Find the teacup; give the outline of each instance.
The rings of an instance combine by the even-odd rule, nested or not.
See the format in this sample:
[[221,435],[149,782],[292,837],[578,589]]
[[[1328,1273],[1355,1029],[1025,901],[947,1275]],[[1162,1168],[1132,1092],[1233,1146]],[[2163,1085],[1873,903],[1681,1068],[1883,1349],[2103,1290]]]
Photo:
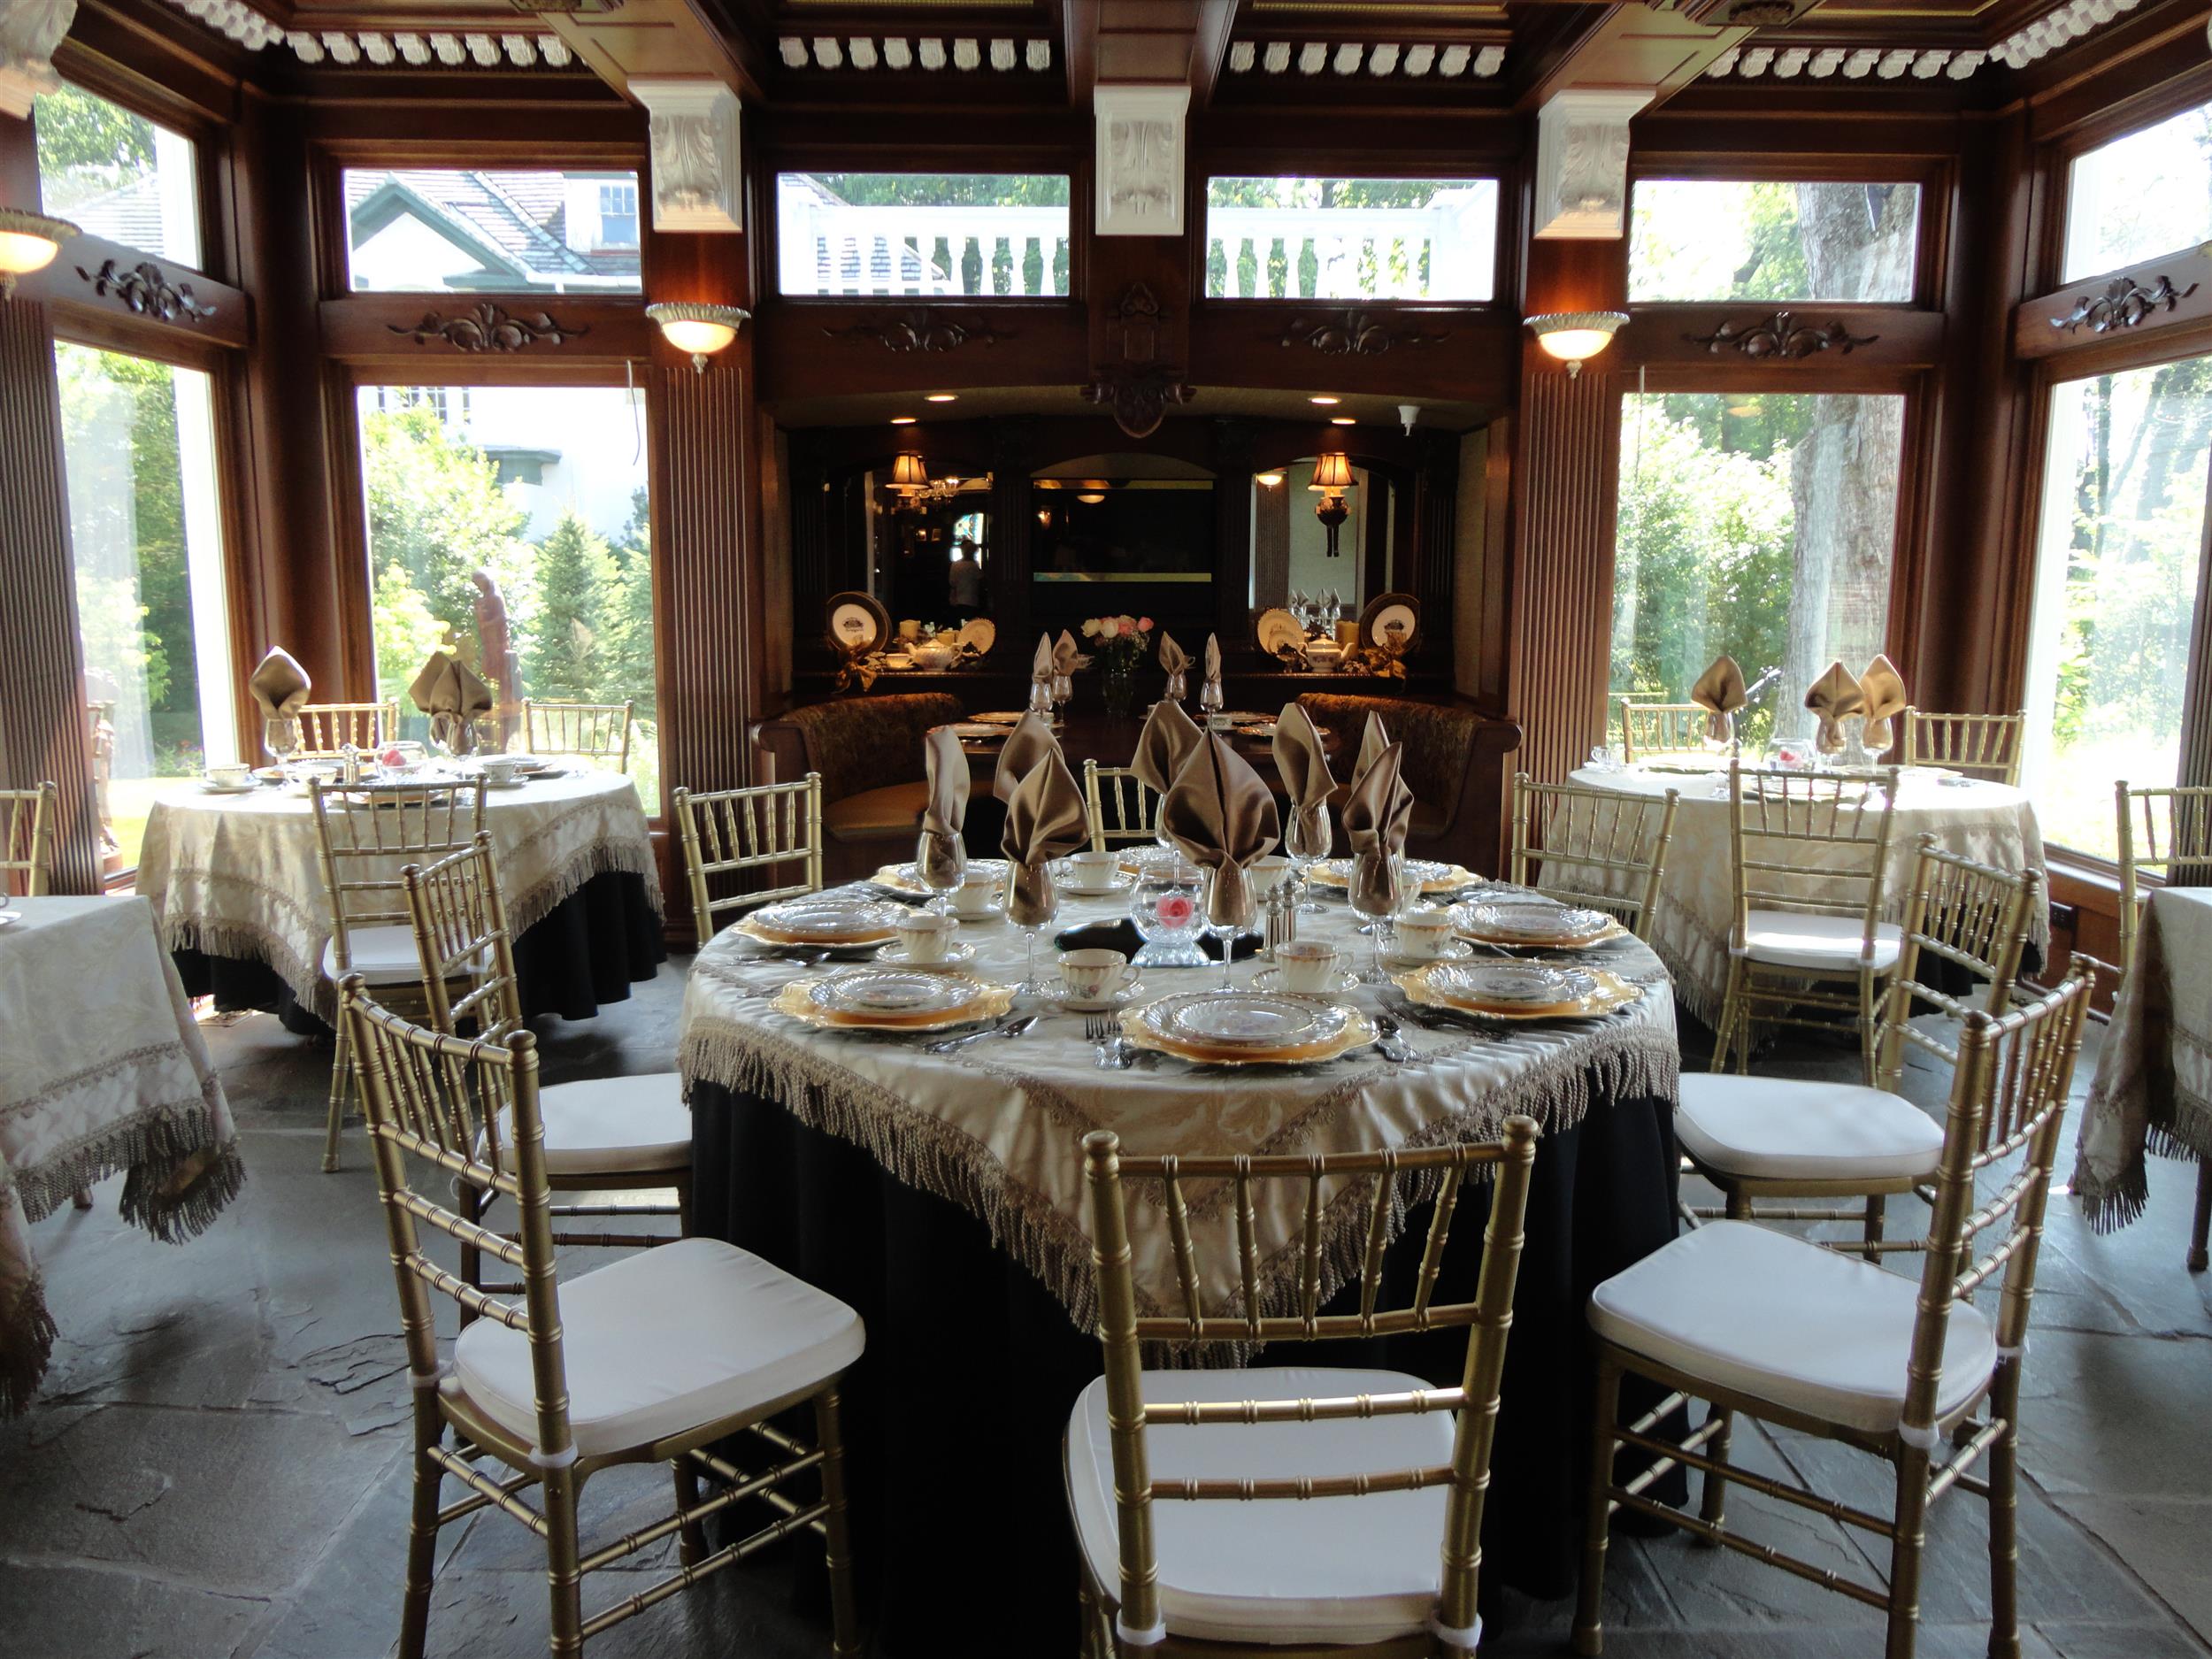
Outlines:
[[1315,940],[1291,940],[1275,946],[1274,956],[1283,989],[1297,993],[1317,993],[1334,988],[1339,972],[1340,951],[1325,941]]
[[1077,891],[1097,892],[1110,889],[1118,879],[1120,856],[1113,851],[1087,850],[1072,853],[1065,859],[1071,888]]
[[481,772],[486,780],[495,785],[504,785],[515,781],[520,774],[521,761],[518,757],[504,755],[491,755],[482,757],[480,764]]
[[950,893],[949,900],[950,908],[956,915],[973,918],[990,915],[998,906],[1001,878],[988,872],[972,870],[967,872],[960,887]]
[[1291,861],[1284,855],[1271,854],[1255,860],[1249,867],[1250,885],[1256,895],[1263,895],[1272,891],[1286,878],[1291,867]]
[[915,912],[901,919],[896,929],[900,944],[908,960],[918,964],[942,962],[946,957],[958,926],[956,919],[930,912]]
[[219,764],[206,767],[204,775],[208,783],[221,788],[242,788],[247,786],[252,777],[252,768],[244,764]]
[[1432,961],[1446,954],[1454,933],[1454,924],[1448,912],[1428,905],[1406,910],[1395,918],[1394,926],[1398,954],[1412,960]]
[[1079,1001],[1098,1002],[1109,999],[1126,985],[1133,972],[1126,956],[1121,952],[1106,949],[1084,949],[1062,953],[1057,965],[1069,995]]

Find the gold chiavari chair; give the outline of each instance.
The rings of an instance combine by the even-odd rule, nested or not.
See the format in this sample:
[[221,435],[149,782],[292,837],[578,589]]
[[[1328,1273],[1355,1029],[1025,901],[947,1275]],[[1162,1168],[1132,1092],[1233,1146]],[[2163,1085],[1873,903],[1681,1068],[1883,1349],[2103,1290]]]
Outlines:
[[[1515,1117],[1498,1142],[1336,1156],[1123,1158],[1110,1132],[1085,1137],[1105,1371],[1076,1402],[1066,1439],[1067,1486],[1083,1559],[1086,1659],[1155,1652],[1215,1656],[1359,1652],[1384,1659],[1426,1658],[1435,1640],[1471,1653],[1477,1644],[1481,1523],[1537,1126]],[[1141,1343],[1212,1344],[1359,1338],[1464,1326],[1469,1335],[1459,1384],[1440,1389],[1402,1372],[1300,1368],[1142,1371]],[[1294,1313],[1265,1314],[1254,1224],[1255,1189],[1280,1182],[1305,1183],[1305,1227]],[[1138,1317],[1123,1187],[1129,1181],[1159,1182],[1184,1306],[1179,1312]],[[1240,1305],[1208,1312],[1182,1184],[1187,1179],[1233,1182]],[[1321,1313],[1325,1182],[1371,1184],[1357,1312]],[[1438,1306],[1432,1299],[1456,1202],[1467,1179],[1488,1168],[1495,1174],[1475,1299]],[[1411,1304],[1379,1309],[1388,1224],[1416,1188],[1435,1195]],[[1256,1574],[1218,1547],[1225,1528],[1263,1524],[1214,1507],[1220,1499],[1263,1503],[1271,1543]]]
[[[1880,1609],[1887,1617],[1886,1659],[1912,1659],[1928,1509],[1956,1486],[1989,1500],[1993,1655],[2018,1655],[2016,1492],[2021,1371],[2044,1217],[2089,990],[2086,965],[2076,963],[2054,993],[1998,1019],[1978,1010],[1967,1016],[1944,1134],[1934,1213],[1925,1239],[1883,1247],[1926,1253],[1916,1280],[1751,1224],[1723,1221],[1685,1233],[1595,1290],[1588,1316],[1601,1343],[1586,1539],[1573,1651],[1587,1659],[1602,1653],[1601,1598],[1610,1517],[1617,1509],[1647,1516]],[[1865,1451],[1893,1465],[1894,1499],[1887,1517],[1748,1471],[1729,1460],[1736,1413]],[[1725,1524],[1725,1488],[1732,1483],[1889,1541],[1888,1583],[1878,1588],[1741,1537]],[[2026,1150],[2020,1168],[1989,1203],[1977,1210],[1976,1174],[1992,1144]],[[1652,1483],[1678,1464],[1704,1475],[1697,1515],[1653,1498]],[[1617,1422],[1623,1375],[1644,1377],[1676,1392],[1627,1426]],[[1705,1423],[1678,1443],[1657,1431],[1690,1398],[1709,1402]],[[1632,1479],[1617,1479],[1614,1456],[1624,1446],[1655,1459]],[[2001,1300],[1993,1316],[1969,1300],[1993,1282]],[[1985,1478],[1969,1472],[1985,1455]]]
[[1087,758],[1083,767],[1086,810],[1092,851],[1105,851],[1112,844],[1152,841],[1156,834],[1156,820],[1162,797],[1151,791],[1132,768],[1102,767]]
[[296,712],[302,746],[295,758],[334,758],[347,748],[376,750],[395,739],[398,732],[398,705],[396,701],[375,703],[347,703],[303,705]]
[[[698,945],[703,946],[717,930],[720,915],[821,890],[823,879],[822,789],[820,773],[810,771],[796,781],[712,791],[693,791],[680,785],[671,796],[686,867]],[[712,896],[710,878],[796,864],[799,879],[772,887]]]
[[[2143,906],[2147,898],[2143,877],[2152,876],[2166,885],[2184,887],[2212,886],[2212,786],[2132,787],[2122,780],[2116,786],[2120,876],[2120,971],[2124,979],[2134,971]],[[2212,1234],[2212,1161],[2200,1160],[2195,1210],[2186,1262],[2189,1271],[2204,1271],[2208,1264],[2208,1237]]]
[[[1711,1069],[1724,1071],[1732,1049],[1740,1071],[1747,1071],[1755,1022],[1832,1030],[1838,1021],[1807,1015],[1850,1016],[1857,1023],[1866,1082],[1874,1082],[1878,993],[1894,970],[1901,948],[1901,929],[1880,919],[1896,793],[1896,769],[1816,772],[1748,772],[1732,761],[1730,767],[1732,878],[1733,893],[1729,974]],[[1853,984],[1849,994],[1828,988],[1839,980]]]
[[1624,695],[1619,699],[1623,764],[1631,765],[1694,760],[1699,770],[1709,770],[1713,764],[1713,752],[1704,741],[1709,711],[1696,703],[1640,703]]
[[[1617,916],[1638,936],[1644,938],[1660,893],[1680,793],[1670,787],[1656,798],[1566,784],[1539,784],[1526,772],[1517,772],[1513,782],[1510,880],[1563,901],[1601,908]],[[1563,886],[1559,878],[1563,871],[1575,871],[1599,890]],[[1531,864],[1539,868],[1532,881]]]
[[522,705],[525,746],[531,754],[572,756],[593,759],[614,759],[619,771],[626,772],[632,741],[634,703],[602,703],[525,699]]
[[[535,1038],[525,1030],[500,1041],[462,1040],[411,1025],[371,999],[358,974],[342,981],[341,1018],[362,1061],[369,1124],[413,1390],[412,1505],[399,1655],[417,1659],[425,1652],[438,1534],[445,1525],[489,1508],[518,1522],[546,1544],[552,1654],[574,1659],[589,1638],[788,1535],[810,1531],[826,1540],[836,1655],[860,1653],[846,1519],[838,1389],[864,1345],[860,1318],[841,1302],[726,1242],[689,1238],[561,1281],[557,1272]],[[579,1497],[590,1477],[619,1464],[668,1464],[677,1501],[674,1512],[585,1554],[579,1535]],[[674,1534],[679,1540],[679,1571],[587,1617],[581,1608],[582,1578]],[[512,1200],[520,1218],[518,1240],[502,1239],[410,1183],[411,1165]],[[426,1226],[519,1271],[520,1306],[467,1285],[432,1260],[420,1232]],[[703,1522],[749,1502],[778,1512],[763,1528],[708,1554]],[[473,1315],[441,1364],[434,1294]],[[811,1447],[774,1425],[774,1415],[811,1402],[817,1439]],[[755,1455],[742,1467],[721,1442],[741,1433]],[[449,1477],[467,1490],[454,1504],[440,1503]]]
[[[579,1080],[541,1087],[548,1182],[554,1192],[629,1193],[675,1190],[674,1203],[651,1201],[555,1205],[554,1217],[621,1218],[675,1216],[688,1233],[692,1125],[679,1071]],[[480,832],[472,846],[425,867],[409,864],[402,872],[430,1028],[453,1035],[466,1026],[478,1037],[497,1041],[526,1026],[491,835]],[[553,1235],[556,1245],[616,1248],[650,1248],[672,1241],[666,1233],[563,1232]],[[495,1192],[456,1187],[467,1218],[480,1223],[498,1195]],[[478,1249],[463,1244],[462,1279],[481,1288]],[[519,1286],[489,1286],[510,1294]]]
[[50,892],[58,811],[58,785],[48,780],[28,789],[0,789],[0,895],[41,896]]
[[[1871,1260],[1878,1253],[1887,1196],[1915,1192],[1931,1197],[1942,1148],[1941,1128],[1898,1090],[1908,1046],[1919,1048],[1956,1068],[1956,1037],[1971,1010],[1967,998],[1916,979],[1925,956],[1984,982],[1971,1000],[1994,1018],[2009,1010],[2042,884],[2038,872],[2009,873],[1939,849],[1933,835],[1923,835],[1904,923],[1898,969],[1891,979],[1877,1045],[1878,1087],[1692,1072],[1683,1075],[1675,1121],[1677,1139],[1692,1169],[1721,1189],[1725,1209],[1690,1210],[1693,1220],[1720,1215],[1740,1221],[1832,1221],[1855,1218],[1850,1212],[1824,1209],[1773,1208],[1763,1200],[1862,1198],[1864,1248]],[[1915,1021],[1930,1011],[1944,1022],[1936,1031]]]
[[2025,710],[2006,715],[1932,713],[1909,705],[1903,715],[1902,764],[1909,766],[1942,766],[1972,776],[2017,787],[2019,780],[2025,720]]
[[[419,1013],[425,1009],[411,920],[401,872],[404,864],[431,862],[469,847],[483,826],[483,790],[480,780],[431,785],[402,781],[344,785],[316,778],[309,786],[331,926],[321,964],[325,978],[334,986],[349,972],[357,972],[381,995]],[[338,1031],[330,1090],[323,1171],[335,1172],[343,1116],[359,1076],[343,1025]]]

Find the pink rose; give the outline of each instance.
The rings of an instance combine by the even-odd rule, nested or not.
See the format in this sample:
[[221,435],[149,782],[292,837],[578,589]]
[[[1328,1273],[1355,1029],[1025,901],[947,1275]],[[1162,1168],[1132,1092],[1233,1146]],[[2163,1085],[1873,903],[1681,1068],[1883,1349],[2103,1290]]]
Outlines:
[[1138,628],[1141,632],[1149,632],[1155,627],[1154,620],[1148,617],[1139,618],[1137,625]]
[[1187,926],[1192,921],[1195,910],[1194,901],[1188,895],[1181,894],[1171,894],[1162,897],[1156,902],[1156,913],[1163,927],[1179,929]]

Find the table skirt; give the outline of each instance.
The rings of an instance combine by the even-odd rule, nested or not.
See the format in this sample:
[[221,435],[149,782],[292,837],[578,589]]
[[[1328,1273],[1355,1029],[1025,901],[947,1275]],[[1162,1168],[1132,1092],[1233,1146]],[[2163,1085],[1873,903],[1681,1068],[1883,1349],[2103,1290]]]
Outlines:
[[[570,1020],[594,1018],[602,1005],[627,1000],[632,984],[649,980],[666,956],[661,917],[655,909],[643,876],[614,871],[596,875],[512,941],[525,1018],[553,1015]],[[188,995],[213,995],[219,1010],[257,1010],[276,1013],[288,1029],[303,1034],[326,1034],[329,1027],[300,1002],[290,987],[266,961],[182,949],[172,952]]]
[[[985,1223],[945,1200],[905,1186],[860,1148],[807,1125],[764,1099],[703,1082],[694,1087],[694,1233],[737,1243],[848,1302],[864,1319],[868,1347],[845,1387],[846,1462],[863,1590],[890,1659],[938,1654],[949,1617],[967,1653],[1075,1654],[1077,1557],[1063,1482],[1062,1440],[1073,1399],[1101,1370],[1100,1347],[1039,1279],[994,1245]],[[1572,1593],[1594,1370],[1585,1309],[1591,1289],[1675,1236],[1677,1161],[1669,1096],[1609,1097],[1594,1074],[1592,1108],[1577,1126],[1543,1141],[1535,1162],[1484,1536],[1485,1601],[1502,1585],[1544,1600]],[[1463,1352],[1463,1332],[1358,1341],[1271,1345],[1265,1363],[1387,1366],[1455,1385]],[[1471,1296],[1479,1265],[1487,1187],[1463,1196],[1437,1296]],[[1385,1294],[1409,1300],[1425,1231],[1417,1221],[1393,1248]]]

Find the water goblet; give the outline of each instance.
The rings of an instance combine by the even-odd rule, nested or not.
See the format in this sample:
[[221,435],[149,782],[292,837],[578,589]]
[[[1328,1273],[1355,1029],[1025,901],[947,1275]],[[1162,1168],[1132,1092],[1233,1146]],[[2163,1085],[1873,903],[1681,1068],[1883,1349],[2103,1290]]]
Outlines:
[[1206,901],[1207,933],[1220,944],[1222,973],[1219,988],[1225,991],[1233,989],[1230,974],[1235,939],[1248,929],[1256,909],[1249,880],[1227,877],[1228,865],[1215,870],[1209,879]]
[[1285,841],[1285,849],[1293,864],[1293,879],[1299,897],[1298,910],[1304,913],[1319,913],[1324,906],[1310,898],[1309,871],[1315,863],[1327,856],[1333,845],[1333,830],[1325,809],[1311,814],[1293,811]]
[[1039,997],[1052,994],[1053,987],[1041,979],[1037,970],[1036,956],[1038,937],[1050,926],[1057,914],[1059,896],[1048,866],[1042,863],[1033,864],[1013,863],[1009,866],[1007,907],[1008,918],[1026,936],[1026,959],[1025,980],[1015,987],[1018,994]]
[[291,757],[299,752],[303,745],[302,731],[297,718],[287,715],[270,717],[265,723],[264,744],[266,750],[276,762],[280,772],[289,777],[288,766]]
[[957,837],[937,834],[924,829],[918,837],[915,864],[918,879],[935,895],[929,908],[939,916],[949,915],[950,896],[964,882],[966,865],[964,849]]
[[1374,852],[1363,852],[1355,856],[1348,892],[1352,910],[1368,919],[1360,930],[1369,935],[1372,948],[1371,967],[1359,975],[1359,983],[1371,985],[1383,984],[1386,979],[1380,959],[1391,933],[1391,920],[1402,906],[1405,890],[1403,859]]

